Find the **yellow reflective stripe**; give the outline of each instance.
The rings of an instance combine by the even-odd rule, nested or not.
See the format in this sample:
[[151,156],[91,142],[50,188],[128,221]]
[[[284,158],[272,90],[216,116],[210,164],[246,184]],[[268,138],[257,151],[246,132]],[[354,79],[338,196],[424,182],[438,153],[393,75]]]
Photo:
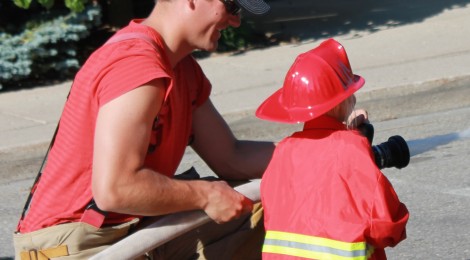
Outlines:
[[353,251],[360,250],[366,250],[366,243],[364,242],[349,243],[325,238],[318,237],[286,232],[274,231],[267,231],[266,236],[267,239],[285,240],[289,241],[315,245],[329,247],[338,249],[343,250]]
[[265,253],[269,253],[280,254],[299,257],[310,259],[319,259],[342,260],[363,260],[368,258],[368,256],[364,256],[350,257],[342,256],[331,254],[324,252],[315,252],[307,250],[292,248],[280,246],[264,245],[262,251]]
[[284,254],[289,255],[315,259],[318,258],[339,259],[337,260],[348,259],[357,260],[362,259],[366,259],[373,253],[374,248],[365,242],[358,242],[352,243],[334,240],[332,239],[318,237],[285,232],[267,230],[265,240],[263,248],[263,252],[270,253]]

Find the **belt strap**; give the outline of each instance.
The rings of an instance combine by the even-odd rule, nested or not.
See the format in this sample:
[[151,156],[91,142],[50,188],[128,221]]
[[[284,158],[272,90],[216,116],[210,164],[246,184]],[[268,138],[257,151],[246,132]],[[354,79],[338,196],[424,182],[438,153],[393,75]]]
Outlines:
[[51,258],[55,258],[69,255],[68,250],[66,245],[63,245],[53,248],[44,249],[40,250],[36,250],[24,251],[20,253],[20,259],[23,260],[47,260]]
[[104,222],[105,219],[108,213],[99,209],[94,200],[95,199],[92,199],[87,206],[80,220],[80,222],[88,223],[89,224],[97,228],[100,228]]

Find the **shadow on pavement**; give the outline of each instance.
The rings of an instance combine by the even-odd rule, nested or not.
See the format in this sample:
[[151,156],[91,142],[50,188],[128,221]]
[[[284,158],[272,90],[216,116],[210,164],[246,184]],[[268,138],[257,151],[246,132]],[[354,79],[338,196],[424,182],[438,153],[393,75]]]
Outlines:
[[434,136],[429,137],[421,139],[407,141],[410,149],[410,154],[412,157],[419,154],[436,149],[437,147],[442,146],[461,139],[470,138],[470,128],[460,133],[452,133]]
[[271,10],[267,15],[262,17],[246,16],[253,21],[256,30],[271,31],[273,36],[281,40],[293,39],[298,40],[315,39],[325,37],[333,37],[354,32],[358,36],[365,33],[370,33],[403,25],[422,22],[426,19],[451,9],[462,8],[470,4],[470,0],[416,0],[408,1],[386,0],[347,0],[325,1],[303,0],[288,1],[282,0],[270,0]]

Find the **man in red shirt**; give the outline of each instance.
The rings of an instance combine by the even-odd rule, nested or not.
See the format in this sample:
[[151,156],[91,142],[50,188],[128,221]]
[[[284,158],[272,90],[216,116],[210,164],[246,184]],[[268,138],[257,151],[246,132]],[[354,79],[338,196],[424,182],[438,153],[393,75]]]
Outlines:
[[[14,235],[16,256],[25,258],[43,256],[85,259],[95,254],[126,235],[131,227],[143,216],[155,216],[190,210],[202,210],[217,223],[238,223],[235,229],[250,228],[250,213],[254,204],[223,181],[185,181],[172,178],[181,160],[188,143],[221,179],[242,180],[260,178],[274,150],[274,143],[237,140],[210,100],[211,84],[190,54],[196,49],[216,51],[221,29],[240,26],[240,8],[256,14],[265,13],[270,7],[261,0],[202,0],[159,0],[150,15],[145,20],[135,20],[112,37],[110,41],[93,53],[76,76],[63,112],[56,137],[40,180],[35,186],[29,209],[18,225],[18,232]],[[227,230],[224,234],[204,242],[204,248],[234,231]],[[207,254],[203,249],[194,249],[184,257]],[[234,249],[225,251],[233,254],[244,238],[230,244]],[[86,210],[90,206],[100,208],[106,215],[93,210]]]

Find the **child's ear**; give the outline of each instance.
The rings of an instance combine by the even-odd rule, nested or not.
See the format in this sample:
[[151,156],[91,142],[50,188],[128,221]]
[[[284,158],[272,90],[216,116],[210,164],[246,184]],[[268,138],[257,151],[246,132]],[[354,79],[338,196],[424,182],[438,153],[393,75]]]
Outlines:
[[192,11],[193,10],[194,10],[196,6],[196,1],[198,0],[186,0],[188,5]]

